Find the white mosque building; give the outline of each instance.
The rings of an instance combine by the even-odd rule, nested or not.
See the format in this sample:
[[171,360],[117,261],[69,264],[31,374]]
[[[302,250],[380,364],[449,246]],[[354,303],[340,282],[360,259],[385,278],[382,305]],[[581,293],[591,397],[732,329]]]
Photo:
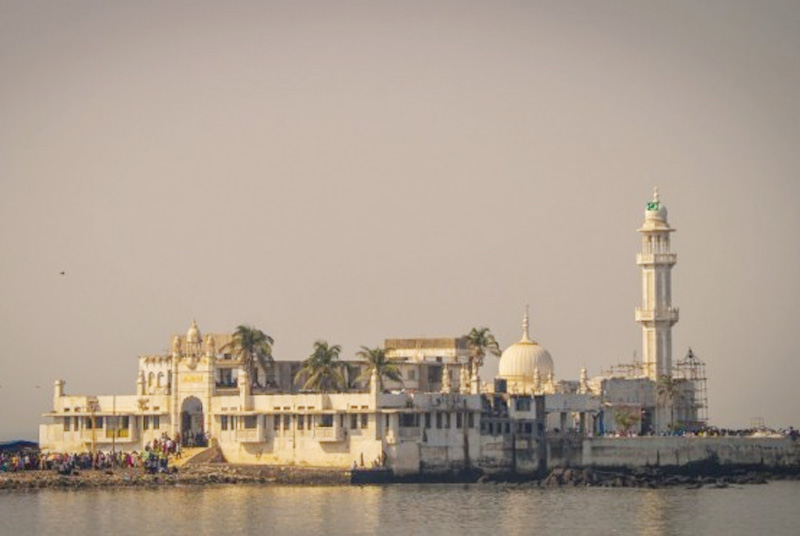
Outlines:
[[302,393],[293,380],[302,362],[277,360],[270,371],[257,367],[252,378],[241,360],[223,351],[231,340],[231,334],[202,334],[194,321],[184,336],[174,335],[169,354],[140,356],[135,395],[67,395],[62,380],[55,381],[53,408],[40,428],[40,448],[64,452],[95,450],[142,450],[147,443],[165,434],[213,444],[229,462],[349,467],[355,462],[383,459],[398,472],[452,464],[502,466],[513,452],[513,465],[536,467],[547,448],[543,447],[545,435],[588,437],[604,433],[637,434],[703,426],[705,412],[705,381],[702,365],[692,353],[673,367],[671,330],[679,316],[671,301],[671,270],[677,258],[670,250],[670,228],[666,209],[656,193],[646,208],[642,234],[642,250],[636,257],[642,273],[642,304],[634,314],[642,329],[642,360],[591,378],[583,368],[577,380],[558,380],[552,355],[530,336],[528,311],[524,315],[521,340],[504,350],[495,382],[481,383],[476,371],[469,371],[470,349],[464,337],[433,339],[387,339],[387,355],[399,363],[403,384],[387,382],[380,393],[375,375],[369,383],[341,393]]

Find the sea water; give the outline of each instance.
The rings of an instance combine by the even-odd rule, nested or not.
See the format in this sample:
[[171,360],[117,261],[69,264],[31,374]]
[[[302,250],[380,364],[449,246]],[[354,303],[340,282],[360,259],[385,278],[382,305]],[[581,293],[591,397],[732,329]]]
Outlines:
[[779,481],[768,484],[695,489],[555,488],[545,489],[522,485],[486,484],[462,485],[404,485],[319,487],[235,485],[83,490],[72,491],[59,489],[0,493],[0,535],[85,535],[98,534],[119,536],[184,535],[296,534],[306,536],[340,534],[414,535],[419,534],[481,534],[508,535],[554,534],[721,535],[800,535],[800,481]]

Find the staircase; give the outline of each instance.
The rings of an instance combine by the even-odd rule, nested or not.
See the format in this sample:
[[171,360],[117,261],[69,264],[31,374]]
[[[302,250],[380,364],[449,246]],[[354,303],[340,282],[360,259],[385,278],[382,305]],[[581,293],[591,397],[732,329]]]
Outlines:
[[223,461],[221,453],[218,446],[215,444],[208,447],[200,447],[186,448],[182,449],[180,459],[171,455],[169,463],[173,467],[181,467],[188,464],[199,463],[207,463]]

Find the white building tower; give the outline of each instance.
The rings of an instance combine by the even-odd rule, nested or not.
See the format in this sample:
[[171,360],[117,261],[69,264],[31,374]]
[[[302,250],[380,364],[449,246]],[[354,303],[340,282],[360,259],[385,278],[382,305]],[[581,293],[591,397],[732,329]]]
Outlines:
[[656,188],[651,202],[647,203],[644,225],[638,230],[642,235],[642,250],[637,256],[637,264],[641,267],[642,281],[642,306],[635,311],[636,321],[642,325],[642,360],[643,374],[655,382],[662,376],[672,374],[672,349],[671,328],[679,319],[679,310],[672,307],[671,296],[671,269],[676,263],[677,255],[670,252],[670,233],[676,231],[669,226],[667,219],[667,209],[659,199],[658,189]]

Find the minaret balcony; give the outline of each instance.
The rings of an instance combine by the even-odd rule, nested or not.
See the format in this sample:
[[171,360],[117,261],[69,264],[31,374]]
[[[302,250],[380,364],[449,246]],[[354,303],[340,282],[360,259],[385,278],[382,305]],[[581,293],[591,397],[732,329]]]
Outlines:
[[666,265],[673,266],[677,261],[677,254],[673,253],[639,253],[636,257],[637,265]]
[[638,322],[668,322],[671,324],[677,323],[679,319],[679,308],[670,308],[657,310],[637,308],[635,310],[635,320]]

